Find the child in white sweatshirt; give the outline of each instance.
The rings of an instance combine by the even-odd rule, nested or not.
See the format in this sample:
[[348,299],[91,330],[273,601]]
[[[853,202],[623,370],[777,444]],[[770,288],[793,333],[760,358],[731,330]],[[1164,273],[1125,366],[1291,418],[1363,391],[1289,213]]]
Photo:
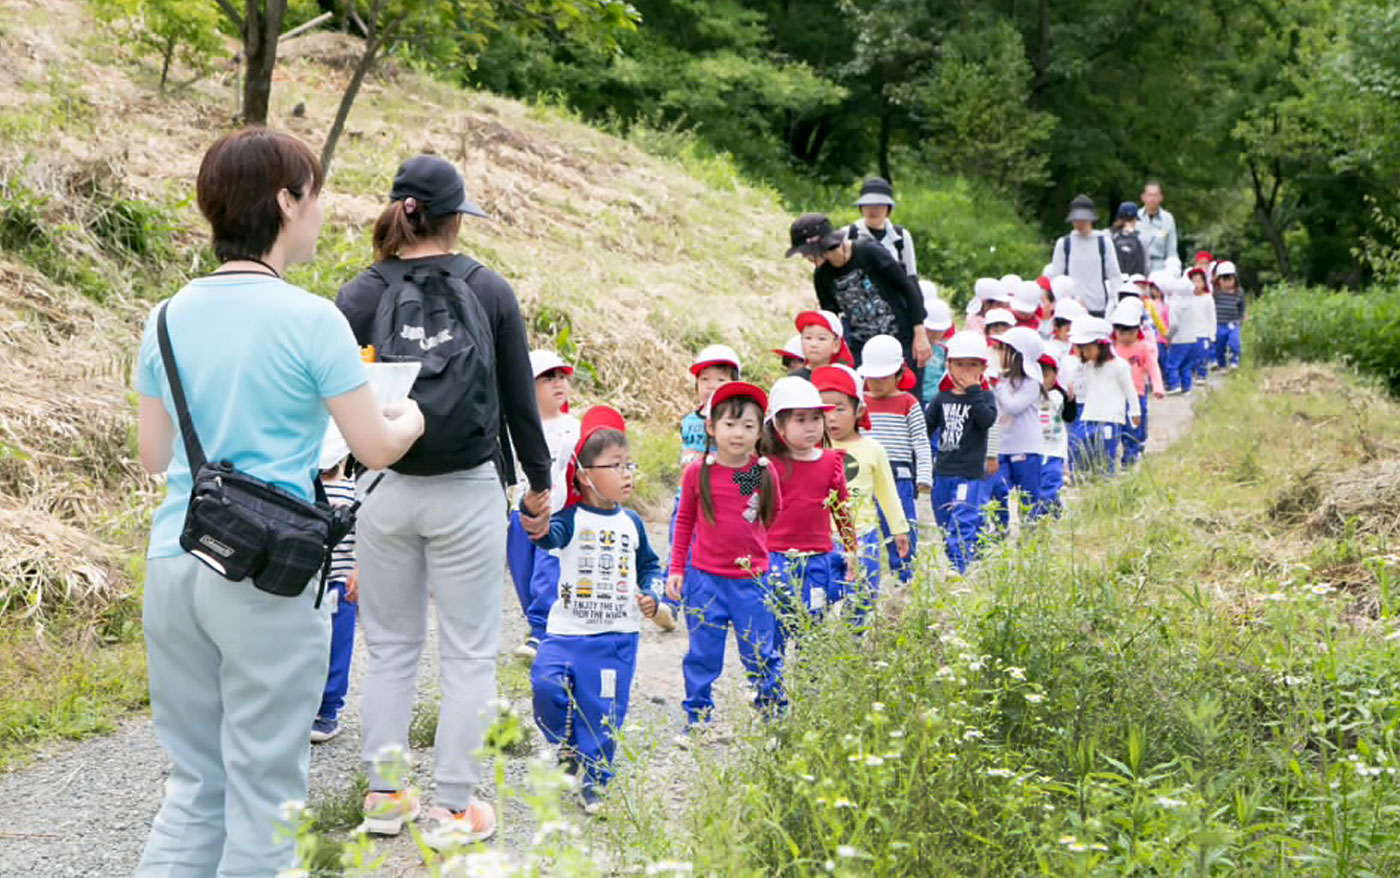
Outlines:
[[1070,341],[1077,346],[1081,367],[1075,378],[1074,396],[1082,406],[1078,417],[1083,426],[1082,438],[1071,449],[1076,473],[1086,467],[1114,473],[1119,455],[1119,442],[1122,431],[1129,422],[1135,428],[1141,419],[1140,403],[1136,393],[1129,364],[1114,354],[1112,343],[1112,326],[1106,319],[1089,317],[1074,322]]
[[1043,376],[1039,360],[1043,350],[1043,343],[1037,331],[1027,326],[1017,326],[1000,336],[1001,377],[995,388],[998,412],[998,424],[1001,430],[997,479],[993,486],[992,498],[997,502],[997,515],[1003,528],[1008,527],[1012,490],[1020,494],[1023,516],[1038,515],[1043,447],[1043,433],[1040,422],[1040,404],[1043,393]]
[[1193,318],[1195,322],[1197,348],[1193,360],[1194,377],[1199,380],[1208,379],[1211,354],[1215,336],[1216,316],[1215,302],[1208,280],[1205,269],[1198,267],[1189,268],[1186,276],[1193,282]]

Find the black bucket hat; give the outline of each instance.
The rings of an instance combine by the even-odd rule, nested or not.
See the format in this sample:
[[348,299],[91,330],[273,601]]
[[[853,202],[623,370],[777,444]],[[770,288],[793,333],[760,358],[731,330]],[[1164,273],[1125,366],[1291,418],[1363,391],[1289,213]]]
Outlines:
[[1070,208],[1066,221],[1072,223],[1079,220],[1086,220],[1092,222],[1098,222],[1098,215],[1093,200],[1085,194],[1080,194],[1071,201]]
[[441,157],[430,155],[420,155],[405,161],[396,174],[390,194],[391,202],[413,197],[429,216],[438,217],[456,213],[488,218],[487,214],[466,196],[464,179],[452,164]]
[[860,191],[860,195],[855,203],[856,207],[871,206],[887,206],[892,209],[895,205],[892,184],[883,178],[876,177],[865,180]]
[[791,246],[786,253],[786,258],[801,252],[805,255],[818,256],[840,245],[847,235],[845,230],[834,230],[828,217],[819,213],[807,213],[797,218],[790,227],[790,236]]

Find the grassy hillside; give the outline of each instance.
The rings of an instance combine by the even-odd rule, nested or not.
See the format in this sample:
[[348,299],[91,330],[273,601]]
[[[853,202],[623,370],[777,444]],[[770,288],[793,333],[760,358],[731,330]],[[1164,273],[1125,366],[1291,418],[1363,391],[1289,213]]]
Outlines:
[[[131,56],[74,0],[0,2],[0,203],[0,547],[0,750],[41,735],[99,730],[115,710],[141,696],[138,603],[132,599],[149,511],[160,489],[136,467],[128,371],[146,311],[189,277],[213,267],[193,202],[193,178],[203,149],[231,124],[236,102],[234,66],[162,96],[155,87],[159,71]],[[657,159],[630,144],[581,125],[559,112],[456,89],[410,72],[391,69],[365,86],[340,147],[325,194],[327,221],[316,263],[295,269],[291,279],[327,296],[370,262],[369,233],[399,161],[421,151],[440,153],[463,169],[469,190],[494,219],[467,224],[461,248],[496,268],[515,285],[536,344],[553,346],[579,365],[579,395],[587,402],[607,400],[641,423],[641,453],[653,476],[645,494],[660,497],[674,424],[694,393],[685,367],[696,348],[722,339],[740,349],[760,381],[778,377],[766,350],[786,340],[792,315],[813,296],[804,263],[783,260],[788,218],[771,192],[749,187],[723,159]],[[275,85],[271,124],[297,133],[317,148],[331,121],[358,44],[323,33],[287,43]]]

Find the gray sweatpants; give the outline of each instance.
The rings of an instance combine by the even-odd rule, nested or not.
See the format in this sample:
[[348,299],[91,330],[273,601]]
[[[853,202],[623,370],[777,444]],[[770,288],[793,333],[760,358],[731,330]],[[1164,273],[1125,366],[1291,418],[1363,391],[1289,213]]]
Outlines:
[[294,864],[292,841],[277,839],[283,803],[307,798],[311,726],[325,685],[331,630],[329,607],[314,608],[315,584],[295,599],[260,592],[249,582],[228,582],[189,555],[148,561],[143,614],[155,732],[175,763],[136,873],[137,878],[199,878],[245,876],[267,878]]
[[426,637],[429,592],[437,607],[441,702],[435,742],[436,803],[457,811],[469,805],[482,776],[476,752],[482,747],[496,696],[496,665],[500,634],[506,537],[506,496],[492,463],[470,470],[433,476],[407,476],[390,471],[361,509],[357,527],[357,548],[360,577],[360,610],[368,657],[362,707],[362,746],[372,789],[388,791],[401,786],[375,771],[375,757],[384,747],[399,746],[406,753],[419,664]]

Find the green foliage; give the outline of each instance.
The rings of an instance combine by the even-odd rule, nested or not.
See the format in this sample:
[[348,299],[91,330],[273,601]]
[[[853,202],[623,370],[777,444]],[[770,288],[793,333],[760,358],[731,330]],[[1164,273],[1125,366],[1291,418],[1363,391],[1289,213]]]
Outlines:
[[1400,334],[1400,290],[1394,287],[1376,288],[1360,293],[1341,292],[1298,286],[1277,286],[1252,305],[1246,324],[1247,336],[1245,349],[1261,363],[1278,363],[1296,360],[1316,362],[1340,361],[1383,381],[1393,394],[1400,395]]
[[218,54],[224,50],[219,29],[224,19],[216,4],[205,0],[98,0],[95,7],[100,20],[115,24],[123,29],[127,43],[136,47],[141,53],[154,54],[161,59],[160,89],[165,90],[172,61],[177,59],[200,75],[207,72]]

